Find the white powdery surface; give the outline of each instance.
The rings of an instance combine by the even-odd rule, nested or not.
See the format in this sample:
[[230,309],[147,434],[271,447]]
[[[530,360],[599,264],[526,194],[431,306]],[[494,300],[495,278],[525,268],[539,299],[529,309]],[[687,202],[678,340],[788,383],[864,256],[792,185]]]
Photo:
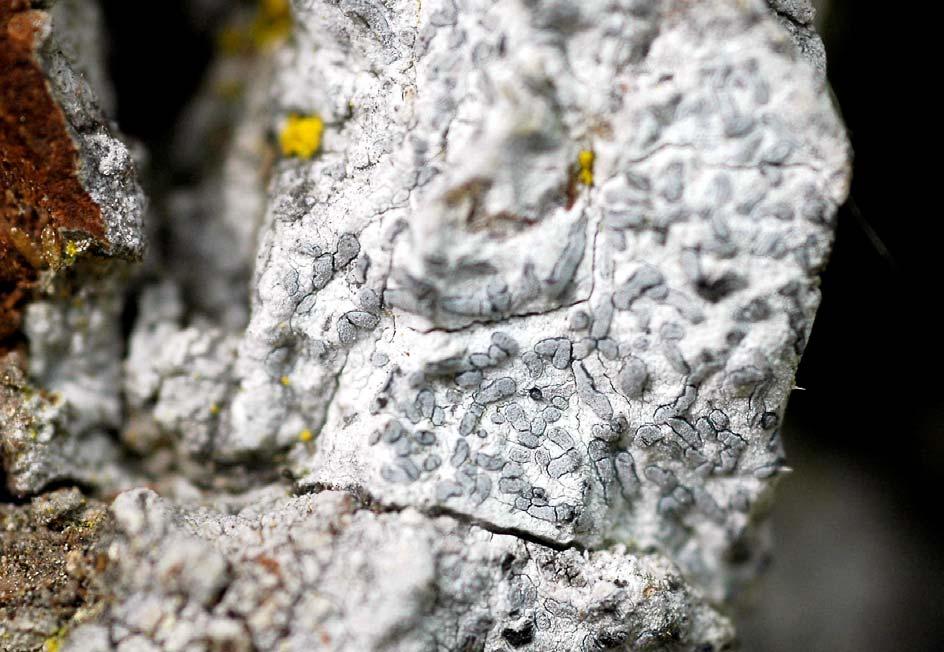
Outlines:
[[413,510],[387,514],[358,509],[351,495],[331,492],[292,498],[256,497],[255,504],[231,515],[207,509],[180,510],[147,489],[123,493],[112,506],[120,533],[110,549],[114,587],[128,598],[108,605],[99,623],[76,629],[63,649],[71,652],[222,650],[393,652],[440,650],[606,650],[610,649],[659,650],[721,649],[733,639],[731,625],[692,593],[669,563],[656,557],[630,557],[615,551],[598,552],[558,551],[442,518],[432,520]]

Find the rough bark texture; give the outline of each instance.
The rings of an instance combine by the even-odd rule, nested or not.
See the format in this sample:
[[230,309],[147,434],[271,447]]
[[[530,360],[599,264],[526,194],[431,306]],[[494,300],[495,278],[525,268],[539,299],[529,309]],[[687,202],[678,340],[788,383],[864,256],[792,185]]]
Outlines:
[[100,611],[101,601],[109,592],[103,581],[108,558],[105,542],[114,526],[106,505],[86,499],[75,488],[57,490],[36,498],[22,507],[0,505],[0,644],[3,650],[36,650],[61,633],[63,624],[94,620]]
[[[104,220],[106,241],[56,298],[23,294],[21,333],[30,350],[10,353],[0,395],[0,427],[8,485],[16,495],[36,494],[53,482],[78,480],[105,495],[149,482],[114,499],[114,521],[94,535],[109,543],[106,579],[112,594],[89,621],[52,640],[70,650],[723,650],[736,644],[724,607],[737,600],[768,554],[764,515],[785,462],[779,436],[781,419],[818,302],[817,275],[828,255],[835,211],[847,193],[850,151],[825,85],[823,55],[806,1],[588,0],[580,3],[521,0],[297,0],[290,5],[272,0],[234,9],[221,39],[224,49],[182,124],[174,164],[196,181],[159,199],[152,222],[162,220],[169,237],[141,276],[136,322],[124,355],[120,328],[124,275],[101,256],[135,254],[142,240],[141,197],[130,175],[108,186],[87,171],[76,178]],[[108,149],[90,148],[81,128],[68,133],[81,170],[130,170],[127,150],[105,132],[96,108],[52,93],[68,124],[91,124]],[[56,58],[34,62],[51,87],[68,78],[85,98],[90,89]],[[18,262],[12,274],[32,288],[37,276]],[[5,131],[2,160],[20,160]],[[96,42],[70,33],[74,51]]]
[[[51,482],[68,479],[108,487],[126,473],[116,464],[120,453],[109,432],[121,426],[120,370],[123,347],[120,323],[127,263],[142,256],[144,196],[136,181],[133,161],[127,147],[117,138],[88,81],[103,84],[101,52],[92,47],[103,39],[95,3],[81,0],[63,1],[47,12],[35,7],[50,4],[3,0],[0,75],[2,83],[0,146],[3,192],[0,198],[0,435],[0,448],[10,490],[19,495],[35,493]],[[53,25],[83,25],[57,38]]]

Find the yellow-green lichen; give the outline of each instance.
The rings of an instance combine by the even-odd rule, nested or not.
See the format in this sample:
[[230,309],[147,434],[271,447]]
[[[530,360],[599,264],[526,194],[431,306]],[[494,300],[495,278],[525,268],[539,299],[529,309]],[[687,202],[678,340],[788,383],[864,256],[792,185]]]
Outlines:
[[59,652],[63,641],[67,633],[67,628],[61,628],[51,636],[45,640],[42,648],[43,652]]
[[291,33],[292,25],[292,18],[289,0],[261,0],[257,13],[251,28],[252,41],[256,48],[263,49],[278,44]]
[[62,253],[59,262],[61,267],[69,267],[75,264],[78,257],[83,253],[89,249],[92,244],[90,240],[67,240],[63,246]]
[[581,150],[578,155],[577,181],[582,184],[588,186],[593,185],[594,177],[593,170],[595,158],[595,153],[591,150]]
[[217,35],[217,47],[226,55],[233,56],[251,54],[270,49],[282,43],[291,33],[293,22],[289,0],[260,0],[254,15],[249,19],[245,17],[223,28]]
[[284,156],[293,156],[308,160],[319,150],[324,129],[324,124],[321,118],[315,115],[303,116],[292,114],[287,119],[279,135],[279,142],[281,151]]

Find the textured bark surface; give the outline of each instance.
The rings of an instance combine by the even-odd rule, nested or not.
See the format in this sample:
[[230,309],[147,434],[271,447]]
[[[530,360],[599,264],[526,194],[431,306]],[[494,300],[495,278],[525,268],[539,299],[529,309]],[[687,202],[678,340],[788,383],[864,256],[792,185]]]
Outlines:
[[[51,15],[25,0],[6,0],[0,4],[0,90],[0,182],[3,192],[0,196],[0,350],[10,349],[21,324],[21,310],[45,275],[71,263],[77,253],[93,247],[129,257],[141,254],[140,220],[142,197],[134,184],[128,153],[122,144],[112,139],[90,90],[67,63],[57,43],[50,39]],[[61,15],[80,10],[65,2]]]
[[17,507],[0,504],[0,646],[5,650],[35,650],[61,635],[64,622],[76,623],[96,618],[102,599],[109,593],[102,580],[109,561],[105,542],[113,524],[106,505],[97,501],[86,500],[75,488],[57,490],[33,499],[29,504]]
[[[120,325],[127,261],[139,259],[144,251],[143,217],[144,201],[128,148],[117,138],[91,84],[103,85],[102,33],[95,2],[70,0],[55,4],[3,0],[2,11],[0,130],[0,367],[0,449],[10,490],[19,495],[34,494],[52,481],[73,480],[106,486],[125,473],[112,463],[120,455],[108,431],[121,427],[120,368],[123,345]],[[64,29],[61,38],[53,25],[78,25],[82,28]]]
[[[807,2],[641,0],[572,2],[413,0],[272,0],[234,9],[221,33],[221,52],[182,123],[172,165],[193,181],[157,198],[151,216],[166,236],[138,280],[136,320],[125,348],[119,326],[126,275],[103,254],[133,255],[144,238],[137,185],[96,185],[80,175],[113,243],[77,269],[61,298],[34,297],[18,330],[30,348],[10,354],[0,396],[4,464],[11,492],[34,495],[53,482],[80,481],[101,495],[123,491],[111,506],[115,521],[94,535],[108,545],[108,601],[54,643],[70,650],[723,650],[736,644],[725,612],[768,558],[765,512],[786,465],[778,430],[819,299],[817,276],[829,255],[835,210],[847,193],[850,153],[822,75],[824,60]],[[80,131],[73,150],[109,178],[110,161],[130,161],[125,148],[109,139],[111,156],[85,146]],[[58,97],[64,115],[78,123],[99,114]],[[67,77],[89,94],[83,79],[39,62],[47,81]],[[76,53],[95,41],[65,30]]]

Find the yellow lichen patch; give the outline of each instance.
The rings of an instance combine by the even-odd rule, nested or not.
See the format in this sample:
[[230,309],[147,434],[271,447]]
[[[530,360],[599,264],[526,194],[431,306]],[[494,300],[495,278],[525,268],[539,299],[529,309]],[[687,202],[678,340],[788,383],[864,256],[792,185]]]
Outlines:
[[309,429],[305,429],[300,432],[299,437],[299,441],[306,443],[312,441],[314,437],[313,432]]
[[283,40],[291,33],[292,25],[292,18],[289,0],[261,0],[257,14],[251,28],[251,35],[253,44],[260,49],[266,48],[277,44]]
[[43,652],[59,652],[61,645],[66,633],[65,627],[61,629],[47,639],[44,643],[42,648]]
[[76,241],[70,240],[65,243],[63,250],[63,254],[60,261],[62,266],[68,267],[74,264],[79,255],[85,252],[91,246],[91,242],[87,240]]
[[70,241],[66,243],[64,250],[67,257],[75,257],[79,251],[77,246],[74,241]]
[[595,158],[595,153],[591,150],[581,150],[578,155],[578,165],[577,178],[578,182],[584,185],[591,186],[594,180],[593,169]]
[[305,159],[310,159],[319,149],[324,129],[324,124],[321,118],[317,116],[301,116],[293,114],[289,116],[280,134],[279,139],[281,151],[284,156],[295,156]]
[[232,23],[224,27],[217,35],[217,46],[222,53],[228,56],[251,55],[261,51],[273,48],[283,42],[291,33],[293,22],[289,0],[260,0],[254,15],[250,17],[242,16]]
[[215,416],[219,414],[221,410],[220,406],[216,403],[212,403],[209,409],[210,414]]
[[288,387],[291,383],[289,376],[283,375],[280,379],[280,383],[284,386]]

